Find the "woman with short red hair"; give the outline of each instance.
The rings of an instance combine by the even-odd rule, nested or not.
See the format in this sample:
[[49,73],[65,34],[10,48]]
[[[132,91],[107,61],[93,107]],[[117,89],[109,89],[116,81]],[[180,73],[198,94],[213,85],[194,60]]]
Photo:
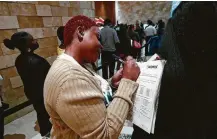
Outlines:
[[139,76],[140,70],[135,61],[129,56],[125,62],[124,68],[118,71],[111,80],[111,84],[113,87],[117,87],[117,92],[112,97],[112,92],[108,82],[94,72],[94,71],[89,64],[96,61],[98,57],[101,45],[99,41],[99,30],[94,21],[85,16],[76,16],[69,20],[64,29],[64,39],[65,53],[59,56],[53,64],[47,76],[44,87],[45,105],[51,119],[53,125],[51,133],[51,138],[54,139],[117,139],[122,129],[132,103],[131,99],[138,86],[139,85],[135,82]]

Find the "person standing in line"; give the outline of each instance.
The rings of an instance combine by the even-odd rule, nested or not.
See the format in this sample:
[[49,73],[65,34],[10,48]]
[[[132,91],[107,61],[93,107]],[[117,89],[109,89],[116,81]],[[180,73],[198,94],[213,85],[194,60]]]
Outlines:
[[140,20],[137,20],[136,22],[136,26],[135,33],[136,31],[139,35],[139,37],[140,41],[139,41],[142,45],[142,42],[145,36],[143,28],[143,25]]
[[[118,45],[117,50],[117,54],[121,59],[125,59],[126,57],[130,55],[131,43],[130,38],[127,31],[127,26],[123,24],[119,24],[119,30],[117,32],[120,42]],[[117,64],[117,70],[119,70],[121,65],[121,64],[119,61]]]
[[[145,34],[143,29],[143,25],[140,20],[137,20],[136,23],[136,27],[135,32],[137,32],[139,36],[139,41],[142,46],[142,44],[145,38]],[[137,58],[140,59],[141,57],[141,49],[139,49],[137,55],[138,55]]]
[[148,42],[149,39],[153,36],[157,34],[157,30],[155,29],[154,24],[151,20],[147,20],[147,25],[144,30],[146,38],[146,42]]
[[132,47],[131,51],[131,55],[134,57],[132,58],[136,58],[134,59],[138,58],[138,54],[140,50],[141,49],[135,48],[134,49],[133,42],[134,41],[135,41],[139,42],[140,40],[139,35],[136,31],[135,33],[135,29],[134,25],[130,25],[129,27],[128,34],[131,40],[132,40],[132,42],[131,47],[132,45],[131,49]]
[[[155,29],[154,24],[151,20],[147,20],[147,24],[148,24],[145,28],[144,30],[146,38],[145,36],[145,39],[148,44],[150,38],[157,34],[157,30]],[[145,50],[145,55],[148,56],[148,45],[146,45]]]
[[[118,71],[114,75],[109,82],[98,75],[87,65],[96,61],[98,57],[100,48],[102,47],[99,41],[100,34],[99,33],[99,29],[94,21],[88,17],[81,15],[72,17],[66,24],[64,31],[64,37],[65,53],[61,54],[53,63],[46,78],[44,89],[45,103],[46,108],[51,118],[52,124],[51,139],[118,139],[119,136],[130,109],[132,106],[132,97],[138,88],[138,84],[136,81],[140,73],[140,69],[135,60],[131,57],[127,57],[123,68]],[[117,90],[115,94],[112,93],[111,86],[116,87]]]
[[[117,33],[114,29],[110,27],[111,25],[111,21],[110,19],[106,19],[104,22],[104,27],[100,32],[100,40],[102,47],[102,56],[101,54],[102,59],[102,63],[103,69],[102,67],[103,74],[103,78],[106,79],[107,79],[113,76],[114,74],[115,65],[115,61],[112,55],[116,53],[116,46],[119,42],[120,43],[119,39],[117,35]],[[109,69],[109,77],[108,74],[108,67]]]
[[156,27],[157,31],[157,35],[160,37],[164,34],[165,26],[165,22],[163,20],[159,20],[157,24],[157,29]]
[[61,44],[59,46],[57,50],[58,51],[58,55],[62,54],[62,52],[63,54],[65,50],[64,49],[64,39],[63,38],[64,26],[60,26],[59,28],[58,26],[57,32],[57,36],[60,41]]
[[12,50],[16,48],[22,53],[16,58],[15,65],[24,85],[24,91],[26,96],[30,101],[33,105],[34,109],[35,109],[37,114],[37,118],[40,128],[40,132],[42,136],[43,136],[47,135],[50,131],[51,127],[51,124],[49,120],[49,116],[45,108],[44,103],[43,91],[44,83],[45,79],[50,67],[50,64],[43,58],[38,55],[34,54],[34,50],[35,50],[40,47],[39,46],[36,40],[29,33],[25,32],[16,32],[18,33],[14,33],[11,37],[11,41],[10,39],[4,39],[4,45],[8,48]]

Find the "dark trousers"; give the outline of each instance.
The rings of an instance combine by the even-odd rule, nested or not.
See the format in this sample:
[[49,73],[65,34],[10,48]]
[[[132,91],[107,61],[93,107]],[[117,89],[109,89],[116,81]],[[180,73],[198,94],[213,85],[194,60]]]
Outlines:
[[141,49],[136,48],[132,48],[131,51],[131,55],[132,55],[134,59],[140,58],[140,55]]
[[[103,78],[106,79],[111,78],[114,74],[115,65],[115,61],[113,57],[112,58],[112,54],[115,54],[115,52],[103,51],[102,52],[102,68]],[[108,66],[109,68],[109,77],[108,74]]]
[[4,139],[4,118],[3,114],[4,110],[1,106],[0,109],[0,139]]
[[44,136],[50,132],[52,126],[49,120],[49,116],[45,108],[44,103],[43,101],[39,101],[41,102],[33,103],[33,106],[35,110],[36,110],[38,123],[39,123],[40,131],[41,136]]

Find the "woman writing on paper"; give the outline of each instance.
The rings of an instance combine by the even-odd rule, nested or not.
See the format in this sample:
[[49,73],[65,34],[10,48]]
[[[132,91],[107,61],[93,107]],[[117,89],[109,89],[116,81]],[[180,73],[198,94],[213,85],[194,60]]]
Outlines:
[[64,31],[64,40],[65,52],[56,59],[51,67],[46,79],[44,88],[45,104],[47,110],[50,116],[53,125],[51,133],[51,138],[56,139],[101,139],[117,139],[120,133],[132,104],[131,98],[139,85],[135,82],[139,76],[140,70],[135,61],[130,57],[126,59],[123,69],[121,69],[115,74],[111,80],[111,85],[117,87],[117,91],[111,101],[112,95],[111,88],[109,87],[108,82],[98,75],[90,68],[89,63],[95,62],[98,57],[101,45],[99,41],[99,29],[94,21],[87,17],[79,15],[70,19],[65,26]]

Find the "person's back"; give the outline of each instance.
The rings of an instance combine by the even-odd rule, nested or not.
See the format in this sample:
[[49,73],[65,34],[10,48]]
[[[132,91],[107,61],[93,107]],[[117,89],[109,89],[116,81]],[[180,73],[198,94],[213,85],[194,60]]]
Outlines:
[[127,27],[126,26],[122,24],[120,27],[120,32],[119,37],[118,35],[120,42],[120,46],[119,44],[120,48],[119,49],[120,53],[125,54],[123,55],[128,56],[130,51],[131,46],[130,37],[128,35],[127,31]]
[[134,41],[138,42],[139,44],[140,42],[139,34],[138,33],[133,30],[135,30],[134,25],[130,25],[128,33],[129,36],[132,41],[131,42],[131,47],[132,45],[131,50],[131,54],[135,59],[139,58],[140,54],[140,48],[135,48],[134,45]]
[[50,64],[43,58],[33,53],[27,53],[25,54],[20,54],[17,58],[15,64],[15,65],[20,76],[23,82],[24,86],[24,90],[27,97],[28,98],[32,101],[39,101],[43,100],[43,89],[45,78],[47,74],[50,67]]
[[145,33],[143,29],[143,24],[139,21],[140,22],[136,22],[136,27],[135,32],[137,32],[139,36],[140,42],[142,45],[142,42],[145,37]]
[[102,45],[103,46],[102,50],[105,51],[116,51],[115,44],[120,41],[118,41],[118,40],[114,38],[114,35],[116,32],[114,29],[109,27],[110,26],[106,26],[102,29],[101,30],[100,32],[101,38],[100,37]]
[[130,39],[138,42],[139,42],[140,38],[139,40],[139,35],[136,31],[135,33],[134,26],[135,25],[130,25],[128,33],[130,38],[132,38]]
[[4,45],[8,48],[13,50],[16,48],[22,53],[16,58],[15,65],[24,85],[24,92],[26,96],[30,101],[33,105],[34,109],[35,109],[37,114],[37,118],[40,128],[40,132],[42,136],[44,136],[49,133],[51,128],[51,124],[49,121],[49,116],[46,110],[45,109],[43,95],[44,82],[47,74],[50,67],[50,64],[43,58],[33,53],[39,46],[37,42],[29,33],[25,32],[17,32],[11,36],[11,40],[9,39],[4,39]]
[[157,29],[157,34],[160,38],[164,33],[165,27],[165,22],[164,24],[163,20],[159,20],[158,22]]
[[[135,126],[132,139],[144,138],[149,139],[217,139],[217,100],[216,102],[217,94],[217,90],[216,86],[217,82],[217,58],[216,60],[217,52],[217,43],[216,38],[217,30],[216,2],[182,2],[175,11],[172,18],[169,21],[162,40],[162,46],[159,53],[162,58],[167,60],[162,78],[158,109],[155,128],[155,133],[150,135],[141,129]],[[199,28],[209,20],[209,25],[213,27],[212,32],[204,28]],[[208,34],[205,36],[201,36],[201,34]]]
[[156,28],[155,30],[154,26],[150,25],[146,27],[144,31],[146,36],[154,36],[156,33]]
[[[102,67],[103,73],[103,78],[106,79],[107,79],[113,76],[114,75],[115,61],[112,55],[116,53],[116,47],[120,42],[116,32],[115,29],[111,28],[111,20],[107,19],[104,22],[105,27],[100,31],[100,40],[102,47],[102,63],[103,69]],[[108,66],[109,68],[109,77],[108,74]]]

